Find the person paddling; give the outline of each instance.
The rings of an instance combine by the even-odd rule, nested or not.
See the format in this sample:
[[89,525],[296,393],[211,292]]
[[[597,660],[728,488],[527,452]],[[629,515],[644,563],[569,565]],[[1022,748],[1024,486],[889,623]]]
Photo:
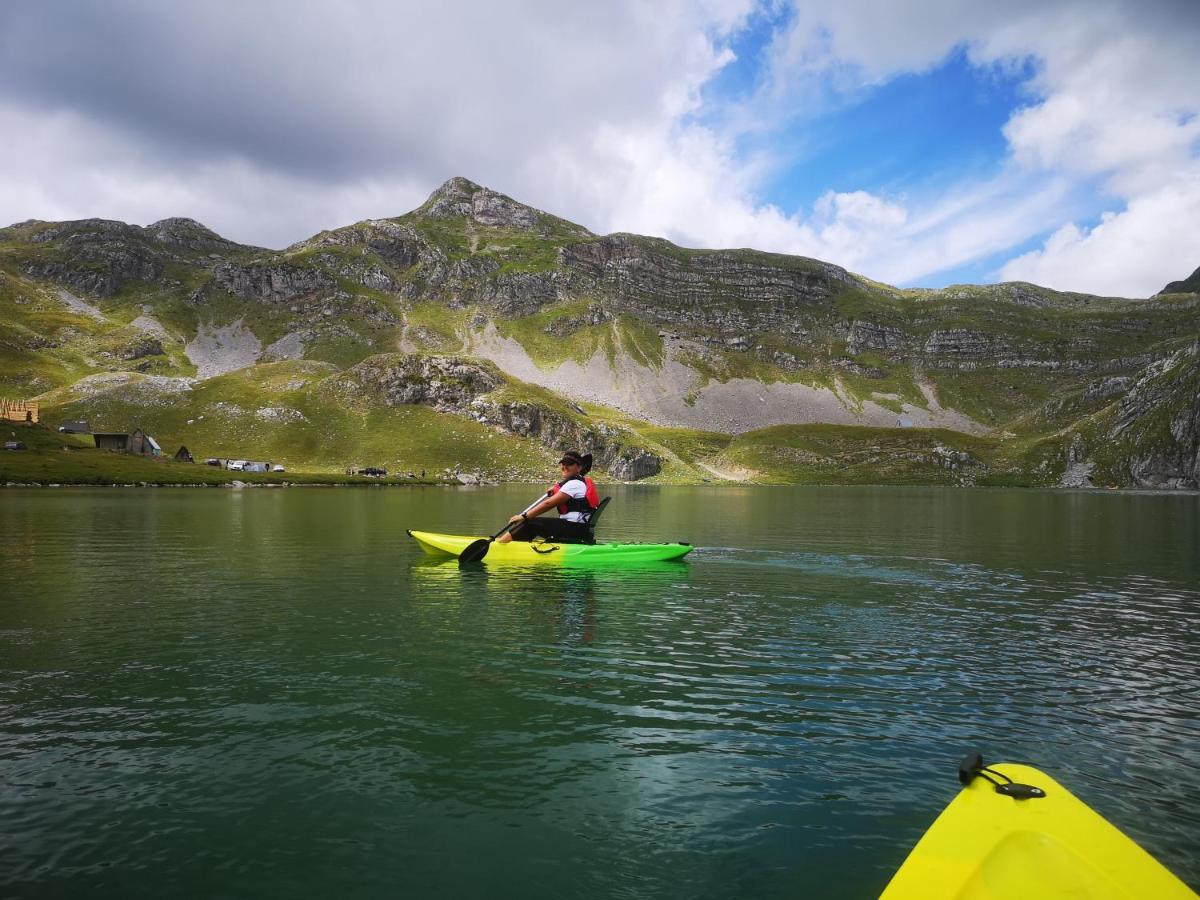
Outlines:
[[[580,454],[574,451],[567,451],[559,462],[563,478],[550,487],[545,498],[529,509],[512,517],[509,521],[517,527],[495,539],[497,543],[506,543],[513,540],[529,542],[538,537],[563,543],[587,543],[590,537],[587,523],[600,501],[595,484],[587,474],[592,465],[592,454]],[[538,518],[556,507],[560,518]]]

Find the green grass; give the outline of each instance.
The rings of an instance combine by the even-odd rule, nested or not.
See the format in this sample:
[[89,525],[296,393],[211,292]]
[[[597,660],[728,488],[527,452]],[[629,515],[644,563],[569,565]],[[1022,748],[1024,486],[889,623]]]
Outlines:
[[935,384],[939,403],[942,407],[955,409],[986,425],[999,428],[1011,428],[1015,422],[1053,399],[1080,392],[1095,376],[1076,373],[1038,370],[988,368],[972,371],[944,370],[928,370],[926,376]]
[[0,273],[0,394],[14,398],[31,397],[53,387],[69,383],[102,368],[87,357],[85,349],[90,343],[102,338],[110,328],[89,316],[73,312],[46,288],[7,273]]
[[406,338],[423,349],[438,352],[454,352],[461,348],[472,312],[466,309],[451,309],[441,303],[433,302],[414,303],[404,310],[403,316],[406,327]]
[[701,351],[680,350],[674,357],[677,361],[695,370],[701,377],[703,384],[713,381],[723,383],[736,379],[752,379],[767,384],[782,382],[812,383],[816,377],[812,371],[807,370],[789,371],[751,350],[741,351],[719,349],[711,346]]
[[902,322],[907,320],[912,304],[885,293],[858,288],[845,288],[834,296],[833,301],[835,309],[839,315],[848,320],[866,319],[877,324],[894,324],[896,320]]
[[476,242],[475,255],[493,259],[501,265],[496,274],[533,273],[555,270],[558,265],[558,254],[561,242],[523,231],[475,226],[470,230]]
[[98,449],[70,436],[47,432],[53,439],[33,435],[37,428],[21,428],[16,436],[30,447],[27,451],[4,451],[0,457],[0,484],[145,485],[229,485],[236,481],[252,484],[325,484],[438,483],[441,479],[428,472],[426,478],[408,479],[404,473],[389,471],[389,478],[381,479],[327,472],[248,473],[231,471],[204,465],[202,456],[197,463],[178,462],[168,456],[154,458]]
[[[597,353],[601,353],[612,363],[620,353],[627,353],[633,360],[650,368],[660,369],[665,356],[664,347],[656,329],[625,315],[596,325],[583,324],[582,320],[592,305],[588,300],[578,300],[546,307],[533,314],[516,318],[495,320],[497,331],[503,336],[517,341],[537,366],[545,371],[556,369],[569,360],[585,366]],[[562,331],[558,333],[551,332],[556,323],[561,323]]]
[[[737,436],[716,459],[719,464],[757,472],[755,480],[768,483],[827,484],[950,484],[973,483],[989,473],[997,454],[995,441],[941,429],[894,429],[831,425],[774,426]],[[956,472],[938,465],[933,451],[936,445],[969,454],[972,462]]]

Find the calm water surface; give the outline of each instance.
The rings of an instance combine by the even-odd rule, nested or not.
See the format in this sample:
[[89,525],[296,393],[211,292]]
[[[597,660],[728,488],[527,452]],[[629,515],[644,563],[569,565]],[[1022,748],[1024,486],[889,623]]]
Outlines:
[[715,487],[615,489],[602,531],[611,538],[690,540],[699,547],[686,562],[622,572],[529,570],[430,564],[403,529],[492,532],[537,488],[186,490],[0,490],[0,897],[264,896],[639,897],[874,897],[956,789],[955,765],[965,750],[1045,768],[1196,887],[1200,885],[1200,689],[1200,498],[1179,496],[985,490]]

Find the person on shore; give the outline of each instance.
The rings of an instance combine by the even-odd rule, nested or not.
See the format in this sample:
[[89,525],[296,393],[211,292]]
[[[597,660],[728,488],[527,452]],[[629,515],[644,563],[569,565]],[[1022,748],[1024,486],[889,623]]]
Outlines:
[[[559,462],[563,478],[550,487],[545,498],[530,509],[511,518],[509,523],[518,526],[496,539],[496,543],[506,543],[513,540],[529,542],[538,537],[563,543],[587,543],[591,534],[587,524],[592,514],[599,504],[598,492],[594,483],[587,474],[592,464],[592,455],[568,450]],[[538,518],[556,507],[559,513],[559,518]]]

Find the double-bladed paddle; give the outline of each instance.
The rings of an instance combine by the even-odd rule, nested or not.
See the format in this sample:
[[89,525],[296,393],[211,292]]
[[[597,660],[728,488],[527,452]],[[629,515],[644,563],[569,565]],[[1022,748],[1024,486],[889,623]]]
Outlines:
[[[494,535],[487,538],[481,538],[469,544],[460,554],[458,558],[459,565],[481,561],[487,554],[491,545],[496,539],[518,527],[521,523],[510,522]],[[548,494],[543,494],[523,510],[522,514],[526,513],[543,501]]]

